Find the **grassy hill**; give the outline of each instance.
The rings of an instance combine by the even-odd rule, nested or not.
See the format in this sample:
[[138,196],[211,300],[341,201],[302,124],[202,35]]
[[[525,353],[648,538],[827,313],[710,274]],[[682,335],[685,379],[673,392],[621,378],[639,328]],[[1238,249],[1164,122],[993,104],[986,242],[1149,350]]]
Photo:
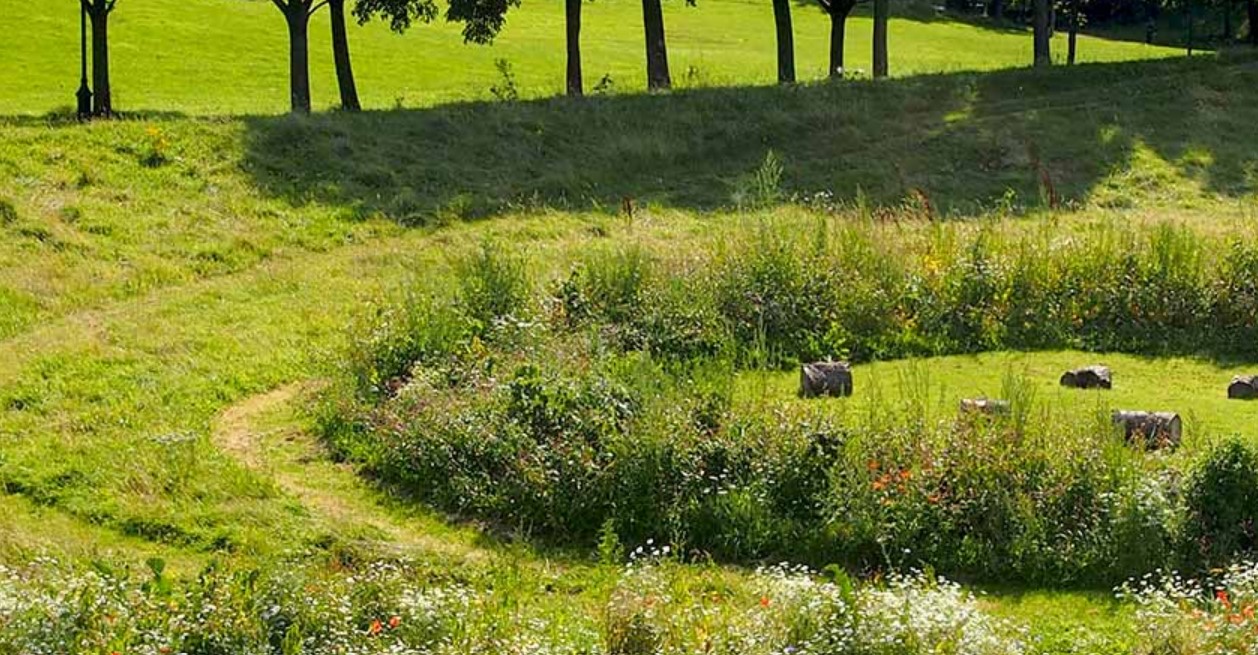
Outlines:
[[[146,110],[204,114],[274,114],[287,110],[286,34],[281,16],[270,3],[257,0],[123,0],[112,19],[111,37],[115,106],[124,111]],[[426,106],[448,101],[487,98],[489,87],[499,81],[495,59],[511,61],[523,95],[533,97],[556,94],[563,86],[563,3],[550,0],[513,9],[502,36],[490,47],[463,46],[458,27],[443,23],[419,26],[405,36],[392,35],[384,24],[351,25],[350,36],[363,103],[371,109]],[[763,1],[711,0],[692,8],[679,1],[664,3],[672,68],[678,86],[772,83],[775,73],[771,4]],[[0,61],[0,114],[40,114],[71,104],[78,77],[78,18],[74,7],[58,0],[36,0],[0,18],[0,30],[9,35]],[[1021,67],[1029,64],[1031,43],[1028,31],[930,18],[895,18],[890,29],[893,75]],[[627,0],[587,3],[583,36],[587,85],[592,88],[605,74],[611,77],[616,91],[637,91],[644,87],[640,5]],[[816,80],[825,73],[829,22],[815,5],[800,3],[794,10],[800,79]],[[311,25],[312,79],[315,107],[327,108],[336,101],[326,12],[319,13]],[[1172,49],[1086,37],[1080,41],[1080,61],[1120,61],[1178,54]],[[848,67],[869,70],[871,21],[859,11],[848,27]],[[1057,53],[1064,56],[1064,34],[1058,34]]]
[[[559,276],[591,249],[630,246],[684,255],[767,221],[800,235],[826,220],[881,227],[907,241],[947,245],[988,228],[1015,235],[1041,230],[1081,241],[1148,232],[1170,223],[1213,244],[1252,242],[1258,211],[1254,126],[1258,121],[1258,63],[1251,56],[1094,64],[1050,71],[1006,70],[909,76],[913,72],[1019,66],[1030,48],[1028,35],[944,21],[896,20],[892,62],[901,77],[885,82],[691,89],[661,96],[618,94],[577,103],[558,98],[509,103],[483,102],[495,56],[511,58],[528,95],[550,94],[558,84],[559,5],[523,9],[493,49],[465,48],[446,25],[395,38],[376,25],[352,33],[365,97],[378,111],[297,118],[273,116],[283,108],[282,25],[266,3],[207,3],[221,22],[157,0],[121,0],[115,32],[119,105],[155,111],[128,120],[81,125],[43,117],[73,85],[73,17],[51,28],[53,1],[37,0],[41,29],[11,30],[0,64],[23,75],[0,75],[0,115],[0,134],[0,561],[13,565],[49,553],[75,565],[163,558],[177,574],[193,573],[212,560],[249,564],[287,558],[352,567],[356,557],[404,554],[419,561],[417,579],[455,581],[505,594],[496,605],[572,617],[600,615],[620,571],[592,557],[462,523],[385,492],[324,451],[309,425],[310,393],[341,364],[345,340],[407,290],[454,287],[459,261],[488,240],[519,247],[547,280]],[[918,363],[873,363],[858,372],[891,378],[934,365],[940,417],[952,412],[952,396],[995,392],[1007,367],[1036,374],[1043,397],[1057,401],[1050,375],[1069,363],[1101,356],[1136,383],[1118,391],[1117,400],[1139,406],[1175,405],[1188,419],[1187,462],[1224,433],[1249,434],[1248,408],[1219,398],[1218,381],[1255,364],[1184,355],[1172,360],[1113,354],[1054,352],[968,356]],[[692,8],[668,6],[676,71],[695,65],[712,82],[768,83],[771,69],[767,6],[715,1]],[[1129,652],[1137,631],[1129,607],[1101,592],[993,588],[983,607],[1034,624],[1035,652]],[[588,71],[611,70],[620,89],[640,84],[635,5],[591,3]],[[677,594],[732,590],[756,603],[745,567],[681,567]],[[787,402],[794,379],[777,373],[745,379],[739,402]],[[824,31],[819,15],[800,9],[801,59],[818,75]],[[1086,40],[1082,52],[1117,59],[1151,54],[1143,46]],[[326,106],[332,87],[325,59],[318,59],[316,95]],[[853,21],[854,52],[863,53],[868,23]],[[171,41],[202,51],[200,58],[173,54]],[[763,163],[770,150],[783,163],[780,179]],[[631,217],[619,210],[626,196],[637,206]]]

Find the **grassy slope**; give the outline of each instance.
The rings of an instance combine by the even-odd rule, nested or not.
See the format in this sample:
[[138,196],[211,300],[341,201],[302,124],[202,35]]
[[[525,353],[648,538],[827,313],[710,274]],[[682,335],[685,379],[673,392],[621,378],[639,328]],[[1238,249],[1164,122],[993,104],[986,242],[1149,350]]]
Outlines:
[[[198,114],[277,113],[286,110],[286,37],[282,18],[270,3],[259,0],[122,0],[114,16],[111,34],[115,103],[118,109],[172,111]],[[459,28],[445,23],[421,26],[406,36],[391,35],[384,23],[351,28],[350,35],[363,102],[373,108],[426,105],[456,99],[485,98],[498,77],[493,61],[504,57],[513,63],[521,89],[527,96],[550,95],[562,89],[563,3],[550,0],[514,10],[500,39],[491,47],[462,46]],[[775,74],[771,5],[747,0],[705,0],[692,8],[679,1],[665,3],[671,63],[678,84],[771,83]],[[23,11],[0,14],[0,33],[7,34],[0,55],[0,114],[41,113],[72,104],[78,69],[78,23],[74,7],[59,0],[32,0]],[[1030,36],[1024,32],[947,22],[925,22],[903,19],[891,24],[892,70],[896,75],[1023,66],[1030,61]],[[618,89],[636,90],[644,85],[639,4],[626,0],[609,0],[586,4],[583,37],[587,84],[592,86],[608,73]],[[795,14],[800,79],[817,79],[825,73],[829,23],[815,6],[799,5]],[[312,83],[316,107],[327,107],[336,102],[326,12],[319,13],[312,24]],[[1081,61],[1116,61],[1178,54],[1176,50],[1084,37],[1080,45]],[[870,19],[860,14],[849,22],[848,67],[869,70]],[[1057,50],[1064,54],[1064,33]]]
[[[539,134],[509,152],[520,166],[497,168],[478,151],[502,132],[523,135],[540,120],[557,120],[566,102],[478,106],[292,121],[182,120],[62,126],[20,120],[0,129],[0,197],[12,200],[18,215],[0,244],[0,479],[10,491],[128,533],[203,548],[226,545],[263,550],[307,529],[270,482],[237,469],[204,440],[214,414],[245,396],[314,374],[319,358],[364,300],[417,275],[436,280],[449,251],[471,246],[486,234],[505,230],[513,241],[542,241],[558,253],[586,244],[589,224],[623,235],[622,221],[602,213],[566,212],[527,222],[516,212],[493,222],[445,229],[429,237],[370,216],[371,195],[418,189],[437,195],[469,190],[485,204],[508,201],[529,189],[560,189],[564,172],[543,167],[550,160],[581,172],[607,167],[586,191],[606,198],[625,186],[683,189],[671,209],[652,209],[657,220],[636,223],[638,234],[681,244],[731,218],[688,210],[720,203],[731,188],[718,180],[740,174],[762,157],[763,140],[724,134],[733,152],[712,153],[700,138],[648,148],[631,166],[632,140],[613,148],[586,145],[571,136],[640,125],[661,100],[674,100],[685,112],[664,136],[680,135],[742,92],[754,99],[740,105],[763,133],[786,145],[787,188],[807,190],[815,172],[845,167],[850,175],[878,177],[885,168],[928,171],[946,160],[954,170],[980,172],[923,178],[931,195],[970,196],[993,180],[1034,180],[1034,172],[1012,147],[1007,160],[992,159],[987,144],[998,144],[1010,123],[1039,143],[1078,190],[1078,225],[1119,216],[1136,220],[1185,219],[1205,229],[1235,229],[1253,221],[1252,151],[1239,126],[1251,120],[1254,67],[1247,59],[1220,65],[1203,61],[1092,67],[1044,76],[1026,72],[935,78],[831,89],[707,91],[667,98],[615,98],[591,104],[567,126]],[[899,108],[900,133],[879,159],[848,158],[847,147],[870,146],[860,131],[837,133],[833,145],[818,149],[794,132],[804,127],[880,120],[868,105],[876,101]],[[893,101],[914,98],[923,88],[933,93],[917,103],[982,94],[982,104],[954,104],[942,126]],[[1132,88],[1195,99],[1187,130],[1182,111],[1167,108]],[[394,137],[433,122],[447,126],[447,136],[416,144]],[[317,169],[339,158],[346,174],[379,171],[351,183]],[[425,167],[424,146],[446,148],[445,169]],[[1070,164],[1098,149],[1112,154],[1089,171]],[[1095,90],[1087,105],[1092,124],[1078,120],[1080,93],[1089,82]],[[142,165],[157,139],[168,161],[156,167]],[[800,103],[802,115],[791,120],[777,108],[785,101]],[[659,166],[674,166],[677,174],[661,181],[648,173]],[[165,445],[157,437],[191,434],[190,444]],[[285,150],[279,138],[296,133],[306,145]],[[380,137],[368,128],[392,121],[397,126]],[[478,164],[493,175],[469,177]],[[389,151],[398,169],[386,170]]]
[[[703,139],[675,139],[712,108],[745,94],[758,99],[739,106],[786,146],[788,187],[808,190],[820,169],[878,177],[886,165],[926,172],[949,160],[954,171],[922,178],[958,198],[1032,175],[1026,161],[993,159],[984,144],[1000,143],[1010,122],[1050,150],[1075,187],[1081,213],[1047,218],[1081,229],[1093,221],[1182,219],[1211,231],[1253,223],[1252,145],[1238,126],[1250,121],[1253,65],[1245,60],[1221,66],[1205,62],[1103,67],[1045,76],[1019,72],[801,90],[711,91],[668,99],[614,98],[509,155],[519,158],[535,147],[527,166],[492,168],[489,181],[464,179],[483,153],[447,157],[454,172],[426,168],[419,151],[436,143],[454,153],[461,144],[490,142],[500,129],[517,136],[569,106],[561,102],[384,113],[353,119],[159,121],[155,137],[144,123],[62,126],[22,120],[0,126],[0,197],[13,201],[19,217],[0,234],[0,486],[0,559],[47,551],[76,558],[163,555],[192,566],[220,548],[246,555],[362,537],[360,527],[327,520],[283,484],[291,459],[250,470],[224,453],[210,436],[224,409],[275,387],[317,376],[322,359],[352,316],[369,309],[368,301],[414,278],[439,284],[451,257],[492,235],[521,244],[555,266],[592,241],[638,239],[681,249],[736,218],[696,211],[728,199],[729,187],[718,180],[744,171],[764,154],[764,140],[723,135],[740,149],[728,154],[702,150]],[[600,212],[510,212],[493,221],[422,232],[374,218],[367,179],[347,191],[299,165],[334,160],[338,142],[380,164],[399,134],[436,123],[451,133],[402,154],[400,172],[375,180],[383,194],[407,188],[440,195],[468,188],[488,204],[564,184],[562,175],[539,165],[557,158],[576,168],[605,167],[585,200],[613,197],[622,184],[655,192],[683,188],[631,224]],[[1096,627],[1121,635],[1124,616],[1098,596],[996,591],[992,603],[1019,617],[1055,617],[1047,633],[1076,613],[1089,613]],[[609,162],[625,159],[629,140],[616,147],[582,145],[567,135],[643,125],[665,99],[690,109],[617,180]],[[790,129],[852,122],[875,131],[903,122],[891,147],[863,139],[858,128],[816,149]],[[1133,403],[1163,405],[1157,367],[1123,359],[1119,376],[1142,365]],[[328,160],[258,147],[260,137],[278,138],[290,130],[309,136]],[[548,566],[548,555],[495,546],[494,560]],[[946,375],[957,382],[979,373],[989,376],[986,386],[959,386],[966,394],[991,388],[995,368],[969,364]],[[154,169],[140,164],[155,139],[167,139],[168,162]],[[1218,425],[1243,425],[1242,406],[1219,403]],[[950,103],[922,120],[922,107],[939,98],[972,99],[977,89],[981,103]],[[1045,354],[1031,361],[1053,374],[1074,356]],[[882,148],[883,158],[871,162],[846,154],[856,144]],[[772,108],[785,101],[804,103],[811,111],[791,120]],[[672,180],[652,180],[645,171],[664,162],[679,174]],[[890,101],[912,97],[923,88],[936,90],[913,110]],[[328,491],[370,503],[371,492],[329,485]],[[607,583],[595,571],[589,593],[572,597],[588,604]],[[369,139],[374,120],[393,127],[387,138]],[[1165,105],[1164,98],[1192,98],[1189,112]],[[1198,374],[1222,375],[1203,363],[1183,362]],[[1108,154],[1081,172],[1069,163]],[[441,539],[456,546],[468,537],[454,531]],[[886,106],[904,113],[878,119]],[[267,429],[295,429],[282,419]],[[1201,390],[1217,393],[1213,376]],[[687,167],[703,184],[681,175]]]
[[[497,213],[511,207],[617,208],[623,195],[679,209],[707,211],[728,204],[740,181],[773,148],[785,162],[784,188],[792,193],[832,192],[838,202],[897,206],[920,191],[941,211],[963,215],[1017,213],[1041,207],[1042,178],[1047,172],[1061,201],[1095,215],[1168,216],[1223,228],[1256,216],[1253,144],[1239,136],[1258,120],[1258,68],[1250,57],[1219,62],[1199,60],[1100,65],[1040,74],[1019,71],[912,78],[881,84],[692,91],[665,97],[623,96],[574,104],[562,99],[513,104],[467,104],[432,109],[318,117],[131,121],[76,127],[15,118],[0,128],[0,200],[13,203],[18,218],[0,227],[0,337],[17,334],[41,320],[187,283],[241,271],[296,253],[324,251],[393,233],[397,228],[375,216],[418,222]],[[157,152],[165,159],[161,166],[146,165]]]

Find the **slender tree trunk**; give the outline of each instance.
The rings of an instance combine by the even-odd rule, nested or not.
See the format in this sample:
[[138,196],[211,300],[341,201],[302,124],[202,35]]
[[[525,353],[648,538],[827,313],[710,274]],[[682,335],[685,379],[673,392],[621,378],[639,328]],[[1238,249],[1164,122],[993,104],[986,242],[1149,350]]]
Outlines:
[[1068,35],[1068,44],[1067,65],[1074,65],[1076,61],[1078,28],[1078,22],[1077,18],[1072,18]]
[[565,0],[566,18],[566,29],[567,63],[566,80],[567,92],[569,96],[578,97],[583,95],[583,77],[581,55],[580,38],[583,0]]
[[1067,65],[1074,65],[1076,61],[1078,28],[1077,20],[1072,20],[1068,35],[1068,46]]
[[1258,47],[1258,0],[1247,0],[1246,4],[1248,21],[1248,37],[1249,43],[1253,46]]
[[829,65],[829,77],[834,78],[842,78],[844,74],[844,48],[847,13],[836,9],[829,12],[831,23]]
[[773,0],[773,4],[776,32],[778,73],[778,79],[779,83],[787,84],[796,82],[793,34],[793,29],[790,0]]
[[290,84],[291,111],[295,113],[309,113],[311,109],[311,101],[309,77],[308,32],[309,16],[304,5],[298,2],[292,2],[285,11],[289,34]]
[[104,0],[99,0],[90,6],[89,15],[91,23],[92,41],[92,78],[94,90],[92,113],[96,116],[107,117],[112,115],[112,100],[109,67],[108,28],[109,9],[105,5]]
[[1034,0],[1033,44],[1034,52],[1034,65],[1038,67],[1051,65],[1050,36],[1050,12],[1049,8],[1050,0]]
[[1193,53],[1194,43],[1194,31],[1195,15],[1193,9],[1192,0],[1186,0],[1184,7],[1185,15],[1185,21],[1187,28],[1187,35],[1186,42],[1187,56],[1191,57]]
[[1074,65],[1076,61],[1078,33],[1081,21],[1081,15],[1080,0],[1072,0],[1068,12],[1069,25],[1068,38],[1068,44],[1067,65]]
[[888,61],[888,44],[889,0],[874,0],[873,49],[873,77],[878,78],[888,77],[889,68]]
[[642,0],[647,62],[648,87],[650,90],[667,89],[671,88],[671,77],[669,71],[661,0]]
[[1004,16],[1004,0],[991,0],[989,7],[989,16],[994,19],[999,20],[1003,20]]
[[1227,0],[1223,4],[1223,38],[1226,43],[1232,41],[1233,31],[1232,16],[1234,8],[1233,0]]
[[361,106],[357,91],[353,73],[345,20],[345,0],[329,0],[328,6],[330,13],[334,62],[340,95],[342,111],[361,111]]

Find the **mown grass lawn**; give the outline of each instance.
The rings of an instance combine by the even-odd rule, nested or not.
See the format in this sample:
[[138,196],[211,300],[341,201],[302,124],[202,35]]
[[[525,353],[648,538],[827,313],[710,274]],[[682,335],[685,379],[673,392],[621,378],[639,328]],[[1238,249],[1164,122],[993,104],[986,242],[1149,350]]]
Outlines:
[[[1228,399],[1226,389],[1234,375],[1258,373],[1258,363],[1217,361],[1206,358],[1145,357],[1122,354],[1066,351],[1025,353],[1005,352],[879,362],[854,367],[856,387],[852,398],[821,400],[837,413],[854,419],[876,412],[919,413],[924,410],[928,420],[952,420],[957,416],[960,399],[1008,398],[1010,381],[1027,384],[1032,391],[1032,416],[1047,412],[1080,424],[1089,424],[1115,410],[1168,411],[1179,413],[1184,422],[1185,448],[1197,449],[1218,438],[1234,435],[1258,437],[1253,424],[1254,403]],[[798,372],[745,374],[740,387],[740,399],[747,403],[792,401],[799,387]],[[1058,380],[1064,371],[1093,364],[1109,365],[1114,376],[1113,390],[1078,390],[1061,387]],[[818,403],[811,400],[797,400],[802,404]]]
[[[287,39],[281,14],[268,2],[231,0],[124,0],[112,18],[111,38],[115,107],[120,110],[213,114],[276,114],[287,110]],[[498,59],[510,60],[523,96],[534,97],[557,94],[563,85],[563,2],[550,0],[513,9],[502,36],[491,47],[463,46],[459,26],[443,23],[419,26],[405,36],[392,35],[384,23],[349,27],[361,96],[366,108],[382,109],[490,97],[489,87],[500,81],[493,62]],[[775,73],[771,4],[744,0],[707,0],[692,8],[679,1],[665,3],[671,67],[678,86],[772,83]],[[78,78],[78,19],[76,7],[56,0],[37,0],[0,18],[0,31],[7,35],[0,62],[0,114],[40,114],[72,104]],[[891,69],[894,75],[1020,67],[1030,64],[1030,32],[930,18],[906,17],[892,21]],[[606,74],[615,91],[639,91],[644,85],[640,5],[628,0],[586,3],[583,35],[586,83],[591,90]],[[828,20],[815,5],[800,3],[794,11],[800,80],[822,78],[827,67]],[[325,10],[311,24],[312,82],[315,107],[328,108],[337,102]],[[1178,50],[1084,36],[1080,43],[1080,61],[1120,61],[1182,54]],[[847,66],[856,71],[869,71],[871,20],[860,9],[848,25]],[[1065,56],[1063,32],[1056,43],[1059,56]]]

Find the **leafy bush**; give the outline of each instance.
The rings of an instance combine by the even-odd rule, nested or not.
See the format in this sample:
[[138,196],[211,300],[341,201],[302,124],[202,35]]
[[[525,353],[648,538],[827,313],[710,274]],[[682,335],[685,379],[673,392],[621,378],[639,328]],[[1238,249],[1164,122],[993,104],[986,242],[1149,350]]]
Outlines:
[[900,655],[951,653],[959,655],[1017,655],[1026,651],[1013,625],[982,613],[973,597],[954,584],[922,573],[892,576],[885,585],[856,586],[840,571],[828,580],[805,568],[783,565],[758,569],[750,582],[755,595],[748,599],[725,599],[721,593],[686,595],[687,589],[676,587],[669,562],[642,558],[626,568],[608,604],[604,631],[609,655],[642,655],[666,652],[705,652],[723,655],[770,655],[778,653]]
[[1178,655],[1249,654],[1258,652],[1258,564],[1251,561],[1233,564],[1216,576],[1208,579],[1186,579],[1177,574],[1144,577],[1124,584],[1118,591],[1119,598],[1133,602],[1137,607],[1136,620],[1141,627],[1139,641],[1134,650],[1137,655],[1173,654]]
[[[923,397],[909,397],[902,407],[838,424],[833,416],[779,405],[733,407],[734,380],[739,368],[780,367],[805,359],[962,352],[1008,347],[1108,347],[1159,352],[1215,347],[1254,328],[1240,312],[1255,300],[1245,283],[1222,280],[1258,261],[1243,244],[1215,251],[1174,227],[1061,240],[1044,232],[1015,240],[991,226],[930,228],[910,239],[878,239],[877,227],[823,223],[807,234],[787,233],[770,225],[728,235],[712,252],[672,258],[635,248],[589,253],[539,301],[521,258],[490,244],[460,267],[456,301],[412,303],[358,340],[345,377],[352,392],[333,391],[325,424],[331,443],[430,504],[544,539],[589,546],[606,537],[609,524],[625,542],[663,536],[680,548],[738,562],[779,555],[819,565],[838,560],[859,569],[897,569],[928,564],[951,574],[1021,582],[1108,584],[1159,566],[1218,564],[1254,548],[1257,457],[1237,444],[1211,454],[1187,479],[1180,459],[1149,458],[1129,450],[1105,416],[1082,424],[1041,411],[1015,379],[1007,385],[1015,406],[1009,416],[932,426],[924,421]],[[1212,333],[1209,315],[1232,327],[1224,339]]]
[[1258,547],[1258,449],[1236,440],[1228,440],[1212,448],[1189,476],[1185,497],[1187,512],[1184,530],[1189,560],[1208,566],[1221,566],[1231,561],[1239,554],[1253,554]]
[[193,653],[205,655],[350,652],[355,653],[428,652],[474,641],[482,636],[468,630],[465,616],[479,599],[464,586],[426,587],[413,584],[404,567],[389,563],[371,563],[351,576],[291,565],[262,570],[210,566],[191,582],[167,579],[156,565],[150,577],[137,579],[129,573],[98,565],[95,570],[75,571],[50,560],[41,560],[22,570],[0,568],[0,651],[19,653]]
[[300,653],[451,655],[482,652],[624,655],[703,652],[718,655],[767,655],[785,653],[900,655],[1017,655],[1024,651],[1015,626],[987,615],[957,585],[925,574],[897,575],[885,582],[859,585],[833,567],[823,576],[803,567],[784,564],[733,577],[711,569],[682,567],[666,547],[654,548],[637,548],[629,564],[599,567],[616,581],[612,590],[592,592],[605,608],[601,614],[592,613],[587,598],[575,601],[492,575],[482,583],[425,582],[423,572],[404,562],[366,560],[320,567],[284,561],[260,568],[212,564],[192,578],[181,579],[164,576],[161,561],[150,561],[151,574],[137,575],[98,563],[90,570],[76,570],[46,558],[17,569],[0,567],[0,652],[30,654],[186,653],[200,655],[289,655]]
[[532,295],[531,284],[523,258],[491,242],[485,242],[476,255],[462,262],[459,271],[459,305],[467,317],[474,321],[474,327],[480,332],[488,331],[501,321],[513,318],[525,318]]

